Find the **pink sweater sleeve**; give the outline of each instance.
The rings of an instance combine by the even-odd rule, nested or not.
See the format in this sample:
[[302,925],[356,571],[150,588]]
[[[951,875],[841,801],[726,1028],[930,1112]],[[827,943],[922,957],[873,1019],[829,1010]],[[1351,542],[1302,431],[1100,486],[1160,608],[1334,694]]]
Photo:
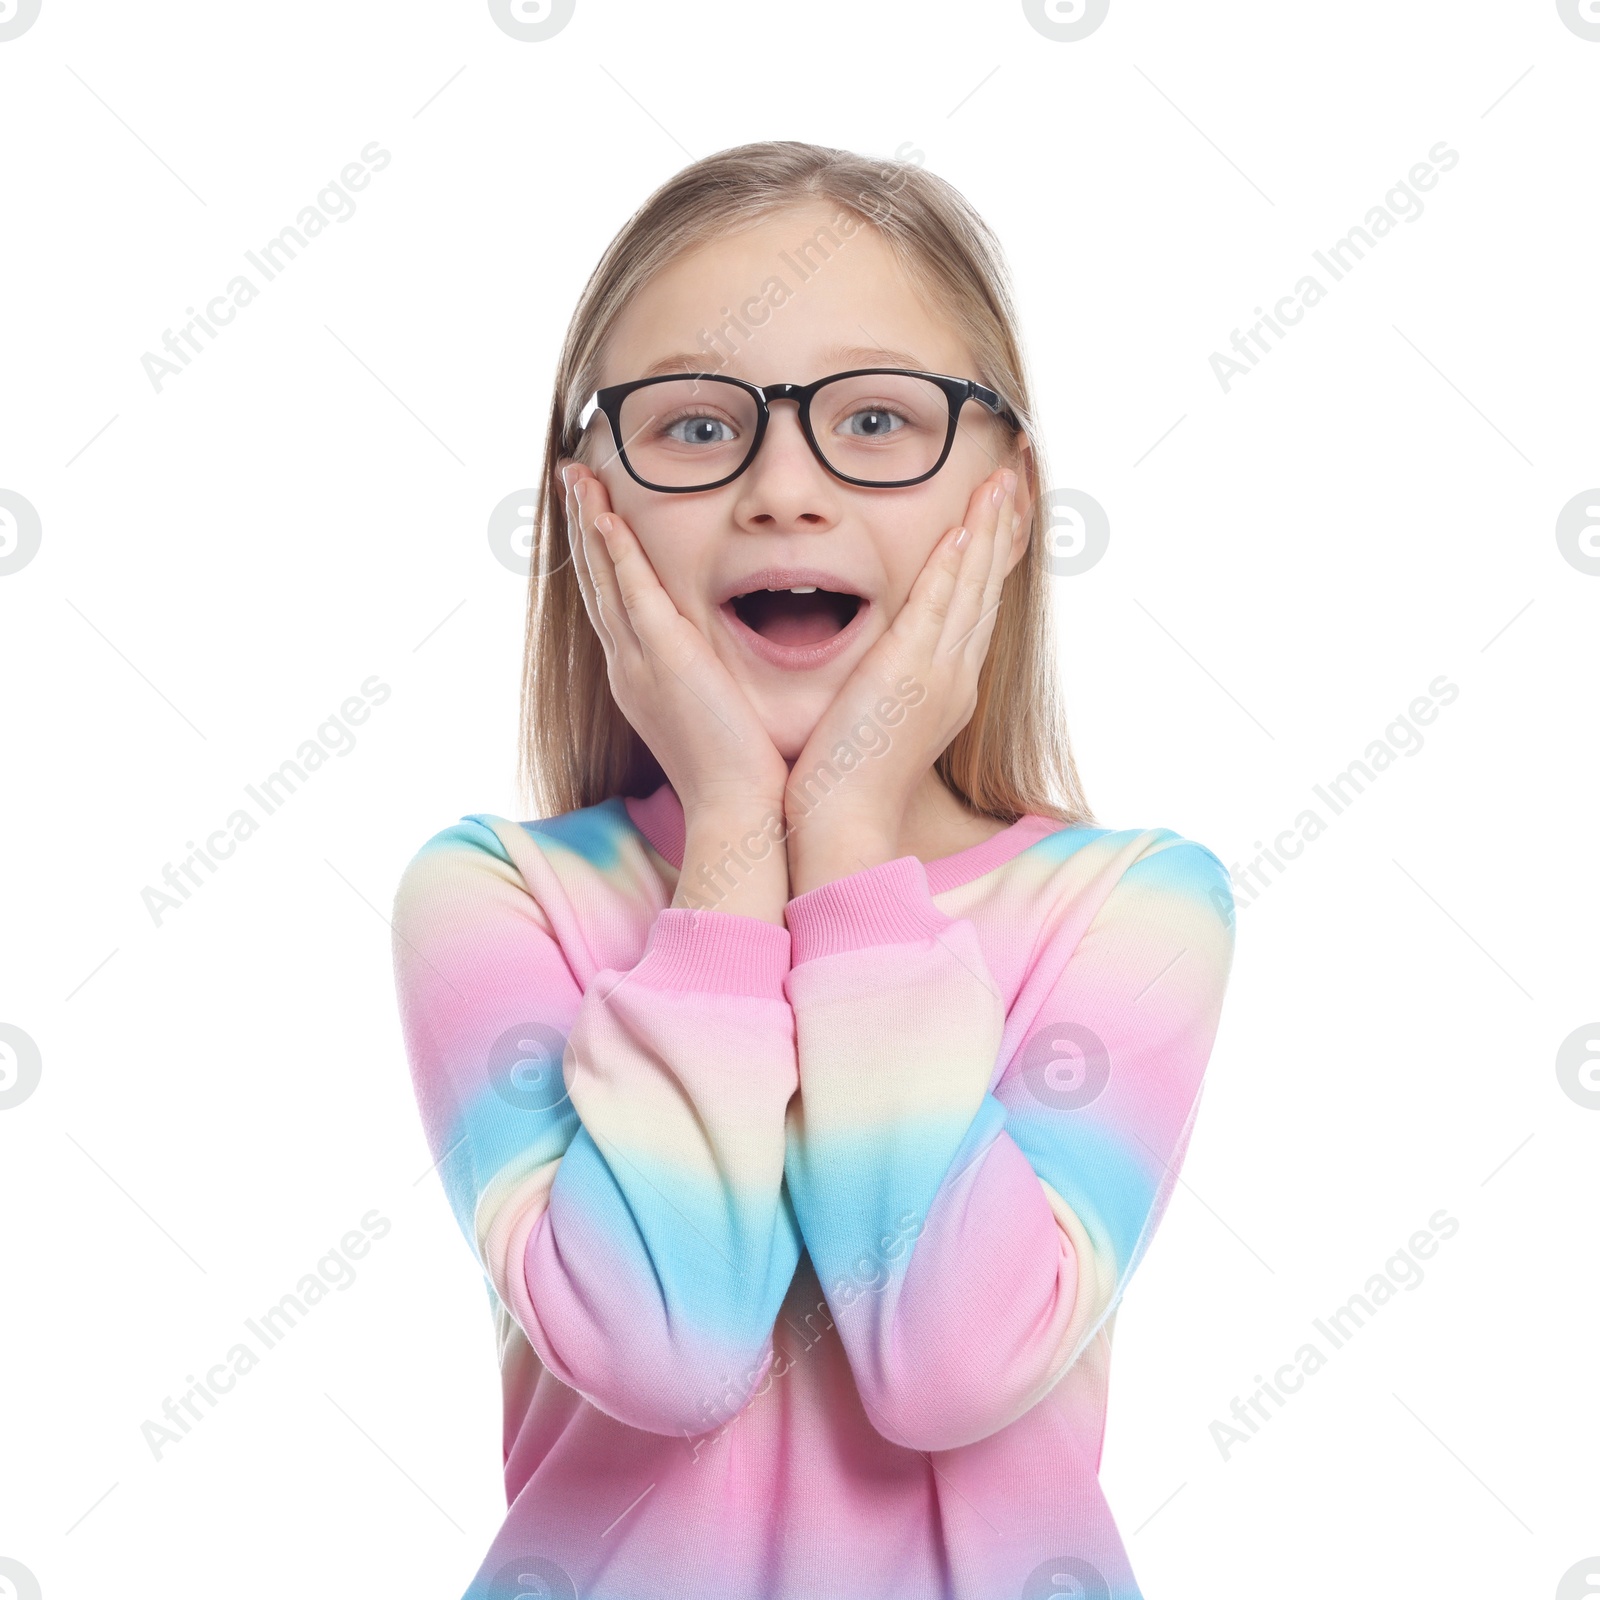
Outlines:
[[394,906],[394,961],[405,1043],[424,1122],[457,1218],[502,1304],[549,1370],[608,1414],[641,1430],[693,1436],[720,1425],[745,1403],[770,1360],[772,1327],[798,1259],[799,1239],[782,1189],[785,1107],[797,1083],[792,1015],[782,989],[791,943],[784,927],[715,910],[659,909],[635,963],[595,971],[581,987],[549,917],[499,835],[519,824],[470,817],[432,838],[405,869]]
[[904,856],[811,890],[788,905],[794,959],[787,983],[796,1021],[801,1096],[790,1114],[786,1171],[794,1209],[869,1415],[884,1437],[913,1449],[950,1449],[989,1436],[1031,1409],[1064,1374],[1115,1308],[1165,1208],[1188,1138],[1233,956],[1229,876],[1211,852],[1163,828],[1109,836],[1101,867],[1054,908],[1049,926],[1016,926],[1022,979],[1009,1015],[970,920],[948,917],[933,901],[921,862]]

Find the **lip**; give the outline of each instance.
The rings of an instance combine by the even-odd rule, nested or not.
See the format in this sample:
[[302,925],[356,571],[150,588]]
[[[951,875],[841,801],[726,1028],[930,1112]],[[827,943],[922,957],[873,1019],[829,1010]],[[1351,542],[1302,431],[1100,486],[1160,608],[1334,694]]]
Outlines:
[[[825,665],[851,648],[863,630],[872,601],[842,577],[817,568],[768,567],[740,579],[721,595],[717,609],[731,635],[757,659],[786,671],[805,671]],[[805,585],[859,596],[859,604],[850,621],[835,635],[817,644],[808,646],[785,646],[768,639],[746,625],[733,607],[733,598],[757,588],[788,588]]]

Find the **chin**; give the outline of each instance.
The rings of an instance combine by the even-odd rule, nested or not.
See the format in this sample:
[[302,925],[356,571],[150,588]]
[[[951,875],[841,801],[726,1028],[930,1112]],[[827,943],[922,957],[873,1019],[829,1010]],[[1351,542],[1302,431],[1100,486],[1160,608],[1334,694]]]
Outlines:
[[786,763],[792,769],[804,748],[814,723],[802,728],[787,726],[780,728],[768,728],[768,733],[775,747]]
[[777,705],[767,703],[759,707],[762,724],[770,740],[786,763],[792,768],[804,749],[822,714],[823,705],[811,706],[792,703]]

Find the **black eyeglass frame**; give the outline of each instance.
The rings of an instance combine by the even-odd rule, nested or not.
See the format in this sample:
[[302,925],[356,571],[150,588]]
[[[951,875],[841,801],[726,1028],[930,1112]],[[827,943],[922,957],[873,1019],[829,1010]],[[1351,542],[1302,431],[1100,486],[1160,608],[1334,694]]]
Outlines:
[[[770,418],[770,401],[795,400],[801,429],[814,456],[831,475],[851,485],[872,488],[905,488],[928,480],[942,469],[952,448],[962,407],[971,399],[1017,430],[1021,428],[1016,416],[995,391],[974,380],[897,367],[859,368],[832,374],[805,385],[783,383],[761,386],[723,374],[687,372],[656,375],[598,389],[580,413],[580,432],[586,429],[596,409],[605,415],[623,467],[640,486],[662,493],[697,493],[719,488],[741,475],[755,458],[762,444]],[[812,397],[827,385],[851,377],[887,375],[925,379],[942,389],[950,406],[946,439],[934,466],[913,478],[888,481],[861,479],[841,473],[826,458],[811,427],[810,410]],[[621,407],[626,397],[641,388],[665,382],[681,382],[687,379],[731,385],[750,395],[757,405],[757,420],[748,452],[734,471],[713,482],[688,486],[657,485],[641,476],[633,467],[622,439]]]

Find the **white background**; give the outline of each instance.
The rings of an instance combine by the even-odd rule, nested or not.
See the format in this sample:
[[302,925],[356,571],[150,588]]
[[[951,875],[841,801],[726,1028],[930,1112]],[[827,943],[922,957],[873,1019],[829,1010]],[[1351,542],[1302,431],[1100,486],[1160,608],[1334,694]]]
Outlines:
[[[1055,588],[1076,756],[1103,825],[1172,827],[1243,863],[1445,673],[1460,695],[1239,919],[1238,957],[1183,1182],[1119,1317],[1103,1483],[1148,1596],[1552,1595],[1575,1562],[1600,1556],[1595,1247],[1598,1110],[1561,1089],[1557,1047],[1596,1018],[1596,577],[1561,556],[1557,513],[1598,482],[1595,191],[1600,49],[1564,23],[1556,5],[1118,1],[1091,37],[1053,42],[1013,3],[777,7],[586,0],[553,39],[516,42],[482,4],[44,4],[35,24],[0,48],[0,484],[38,510],[40,552],[0,584],[5,889],[0,927],[0,1018],[39,1047],[40,1085],[1,1117],[0,1554],[29,1568],[46,1600],[86,1594],[457,1596],[503,1518],[497,1373],[482,1282],[429,1167],[397,1028],[385,915],[402,865],[427,836],[469,811],[519,816],[512,773],[525,586],[489,549],[490,509],[535,478],[555,354],[577,294],[606,242],[649,191],[691,158],[758,137],[804,138],[884,157],[914,149],[990,219],[1012,259],[1055,483],[1094,496],[1111,520],[1105,559]],[[374,1207],[393,1227],[336,1292],[157,1462],[140,1429]],[[159,928],[140,897],[374,673],[393,689],[358,735]],[[159,394],[140,362],[374,139],[393,162]],[[1208,361],[1444,139],[1460,163],[1228,394]],[[1210,1430],[1443,1207],[1460,1231],[1256,1436],[1224,1460]]]

